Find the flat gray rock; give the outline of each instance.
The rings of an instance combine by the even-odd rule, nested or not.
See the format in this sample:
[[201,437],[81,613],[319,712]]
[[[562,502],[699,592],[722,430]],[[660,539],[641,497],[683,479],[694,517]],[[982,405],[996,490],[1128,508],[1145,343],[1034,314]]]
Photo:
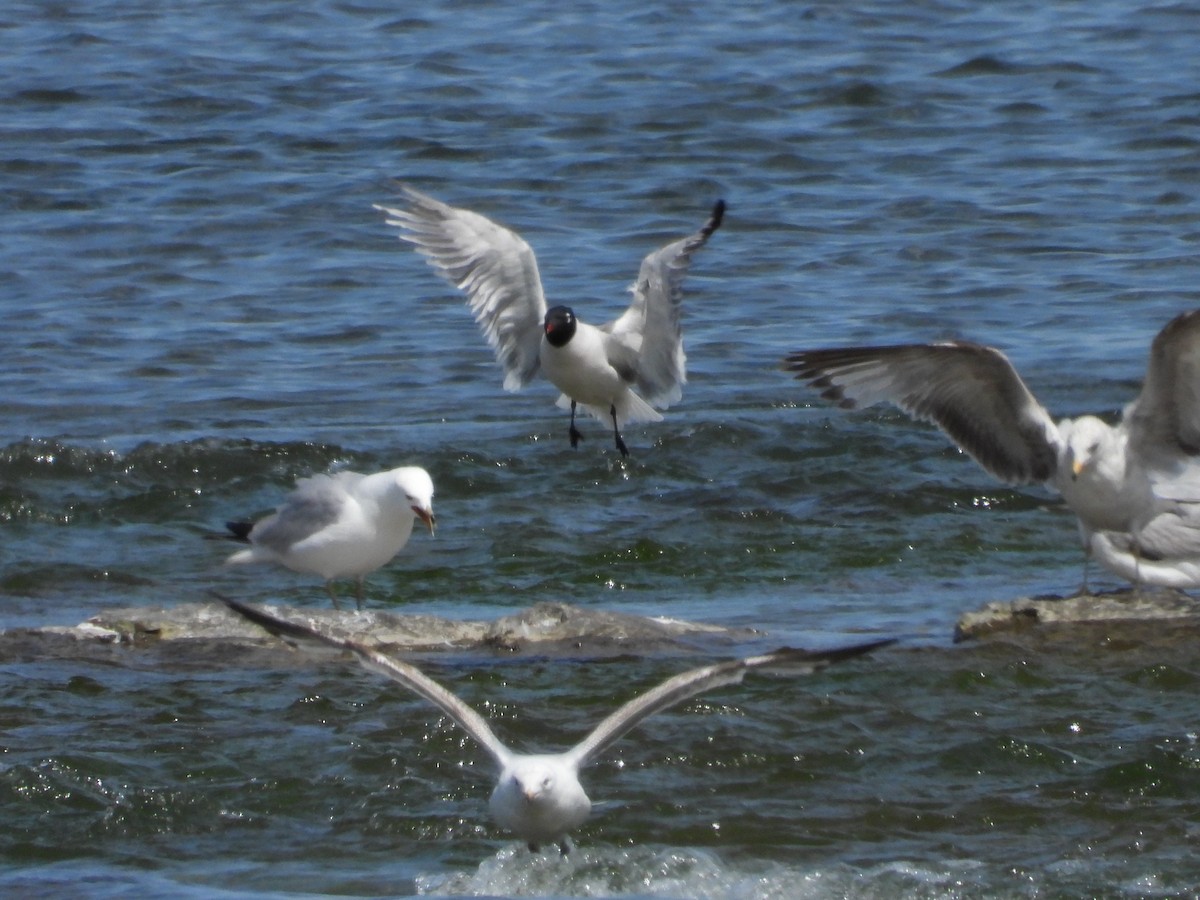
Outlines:
[[[353,611],[262,604],[264,609],[283,618],[384,649],[406,651],[470,650],[558,652],[641,652],[689,647],[697,643],[732,643],[763,638],[764,634],[748,629],[734,629],[662,617],[651,617],[544,602],[493,621],[457,620],[431,615],[395,613],[375,610]],[[238,616],[217,601],[160,607],[133,607],[101,613],[76,626],[24,630],[25,635],[102,644],[156,644],[165,642],[254,643],[280,643],[260,628]],[[19,632],[8,632],[9,639]]]
[[977,611],[965,613],[958,620],[955,630],[955,642],[1041,626],[1070,626],[1123,623],[1124,627],[1144,625],[1159,628],[1165,620],[1173,620],[1173,624],[1200,625],[1200,602],[1181,591],[1165,588],[1127,589],[1088,595],[1035,597],[989,603]]

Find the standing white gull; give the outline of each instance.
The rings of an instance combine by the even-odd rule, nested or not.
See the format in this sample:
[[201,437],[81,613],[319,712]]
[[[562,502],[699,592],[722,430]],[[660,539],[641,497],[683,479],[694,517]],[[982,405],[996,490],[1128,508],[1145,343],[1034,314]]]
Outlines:
[[754,670],[789,675],[809,674],[828,665],[895,643],[891,638],[824,651],[809,651],[786,648],[769,653],[697,668],[675,676],[622,705],[572,748],[561,753],[527,754],[514,752],[496,737],[486,720],[467,704],[411,664],[386,655],[352,639],[339,638],[311,628],[280,619],[229,598],[220,597],[231,609],[280,637],[313,640],[353,652],[363,666],[397,682],[436,706],[492,756],[500,772],[488,806],[494,819],[537,851],[540,844],[556,842],[564,854],[569,851],[568,834],[588,818],[592,805],[579,781],[578,772],[644,719],[706,691],[741,682],[746,673]]
[[504,389],[515,391],[527,385],[540,368],[562,393],[557,405],[571,410],[570,441],[574,448],[582,437],[574,424],[577,404],[601,421],[611,421],[617,448],[624,457],[629,453],[619,431],[622,424],[661,421],[655,406],[664,409],[681,398],[686,375],[681,326],[682,285],[691,257],[721,225],[726,203],[718,200],[707,223],[696,233],[645,256],[632,290],[633,302],[620,318],[599,327],[582,322],[568,305],[547,306],[534,253],[522,237],[479,214],[448,205],[401,184],[408,205],[405,209],[375,206],[387,215],[387,224],[403,229],[399,239],[412,243],[434,269],[468,296],[469,306],[505,373]]
[[249,543],[249,547],[230,556],[226,564],[277,563],[289,569],[322,577],[335,608],[340,607],[332,582],[342,577],[355,579],[357,607],[362,607],[364,577],[390,561],[407,544],[416,518],[420,518],[433,534],[435,519],[432,508],[433,485],[429,474],[422,468],[410,466],[367,475],[346,471],[302,479],[275,513],[255,523],[233,521],[226,524],[234,538]]
[[785,358],[785,367],[846,409],[888,401],[917,419],[933,422],[990,473],[1008,484],[1045,482],[1059,491],[1078,519],[1084,549],[1113,572],[1132,581],[1175,586],[1200,586],[1200,383],[1200,309],[1174,317],[1154,338],[1143,388],[1114,427],[1091,415],[1054,422],[1000,350],[964,341],[931,344],[819,349],[793,352]]

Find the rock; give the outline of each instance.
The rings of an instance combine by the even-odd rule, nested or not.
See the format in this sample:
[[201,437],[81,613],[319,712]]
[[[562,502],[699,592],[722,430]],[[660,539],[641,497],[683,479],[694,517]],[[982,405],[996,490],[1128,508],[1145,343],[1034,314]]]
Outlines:
[[500,618],[487,629],[486,640],[488,644],[505,649],[519,650],[523,644],[549,642],[582,644],[671,643],[688,636],[717,635],[746,638],[758,634],[749,630],[733,630],[721,627],[661,617],[650,618],[624,613],[581,608],[562,603],[541,602],[516,614]]
[[988,603],[980,610],[962,614],[956,625],[954,638],[956,642],[990,635],[996,633],[1049,625],[1059,626],[1107,623],[1160,623],[1164,620],[1181,620],[1192,625],[1200,625],[1200,602],[1181,591],[1165,588],[1136,589],[1126,588],[1115,591],[1066,597],[1046,596]]
[[[764,635],[749,629],[730,629],[712,625],[583,608],[563,603],[541,603],[493,622],[454,619],[422,614],[401,614],[376,610],[352,611],[264,604],[263,608],[274,615],[387,650],[414,651],[501,649],[510,652],[643,652],[653,649],[684,648],[699,638],[730,642],[758,639]],[[181,642],[278,644],[278,640],[215,601],[171,606],[125,608],[95,615],[78,626],[25,630],[43,637],[56,637],[77,642],[144,645]]]

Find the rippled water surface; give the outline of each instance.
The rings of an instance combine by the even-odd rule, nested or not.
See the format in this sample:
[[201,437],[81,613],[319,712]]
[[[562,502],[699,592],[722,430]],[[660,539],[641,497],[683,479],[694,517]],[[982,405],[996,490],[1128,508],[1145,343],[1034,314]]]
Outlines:
[[[1002,488],[932,431],[885,409],[842,415],[776,368],[783,353],[803,346],[966,337],[1002,346],[1052,412],[1114,414],[1136,394],[1150,340],[1172,315],[1200,304],[1200,14],[1188,4],[1070,3],[426,3],[16,3],[0,10],[0,293],[5,325],[0,393],[0,626],[74,625],[101,609],[201,601],[213,586],[251,601],[327,604],[319,584],[283,571],[220,569],[225,547],[202,539],[228,518],[267,512],[297,477],[341,467],[369,470],[418,461],[434,475],[439,526],[368,583],[371,607],[487,619],[544,600],[760,628],[770,643],[830,644],[870,636],[903,636],[901,647],[795,683],[753,679],[663,715],[622,741],[584,780],[600,807],[569,859],[531,857],[486,820],[487,759],[432,710],[344,661],[209,646],[89,647],[6,639],[0,669],[0,886],[9,896],[522,894],[735,897],[1195,896],[1199,769],[1195,633],[1092,629],[1066,642],[1035,638],[951,647],[955,616],[988,600],[1075,589],[1082,573],[1072,517],[1047,491]],[[730,204],[725,225],[693,262],[684,306],[690,383],[661,424],[627,429],[631,458],[621,461],[598,422],[574,452],[547,383],[510,396],[462,301],[390,233],[371,204],[395,199],[394,177],[508,224],[535,246],[548,295],[598,322],[619,314],[642,255],[700,226],[718,196]],[[482,709],[506,739],[529,749],[573,740],[620,701],[706,655],[567,658],[495,654],[429,655],[422,664]]]

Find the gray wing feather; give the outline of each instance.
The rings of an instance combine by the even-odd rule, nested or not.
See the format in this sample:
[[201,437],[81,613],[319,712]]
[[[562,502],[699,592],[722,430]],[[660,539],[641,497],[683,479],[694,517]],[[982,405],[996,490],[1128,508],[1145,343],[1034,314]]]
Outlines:
[[1200,309],[1175,317],[1161,330],[1152,343],[1147,373],[1141,393],[1126,411],[1125,419],[1129,427],[1131,441],[1149,465],[1168,463],[1181,457],[1200,455]]
[[255,524],[250,534],[251,541],[279,554],[286,553],[288,549],[337,521],[344,513],[346,504],[354,501],[347,495],[347,489],[362,476],[355,473],[341,473],[337,476],[320,475],[298,481],[296,488],[272,515]]
[[795,351],[785,358],[784,367],[845,408],[865,407],[882,401],[892,403],[913,417],[936,424],[987,471],[1008,484],[1022,484],[1049,480],[1055,473],[1059,441],[1058,430],[1050,416],[1030,392],[1005,356],[994,348],[964,341],[936,344]]
[[718,200],[706,225],[689,237],[674,242],[644,257],[633,290],[634,299],[624,315],[602,327],[627,348],[636,360],[635,382],[643,397],[653,405],[664,408],[682,398],[682,386],[686,381],[686,357],[683,349],[681,322],[683,292],[682,286],[692,256],[721,225],[725,209],[724,200]]
[[505,373],[504,387],[512,392],[528,384],[539,368],[538,351],[546,305],[535,256],[528,244],[515,233],[472,211],[455,208],[406,186],[400,186],[410,204],[404,209],[374,206],[388,216],[386,223],[401,229],[400,239],[413,244],[435,270],[466,294],[473,315]]
[[724,686],[740,683],[748,671],[758,669],[789,675],[809,674],[832,663],[863,654],[895,642],[892,638],[825,651],[810,651],[785,648],[760,656],[733,660],[691,670],[673,677],[623,705],[601,722],[589,735],[566,754],[578,768],[584,767],[603,751],[649,716],[703,693]]
[[286,621],[214,592],[217,597],[235,612],[280,637],[314,641],[347,650],[355,654],[363,666],[395,681],[437,707],[494,757],[502,768],[512,756],[511,752],[494,734],[485,720],[456,696],[412,665],[385,655],[352,639],[339,638],[296,623]]

